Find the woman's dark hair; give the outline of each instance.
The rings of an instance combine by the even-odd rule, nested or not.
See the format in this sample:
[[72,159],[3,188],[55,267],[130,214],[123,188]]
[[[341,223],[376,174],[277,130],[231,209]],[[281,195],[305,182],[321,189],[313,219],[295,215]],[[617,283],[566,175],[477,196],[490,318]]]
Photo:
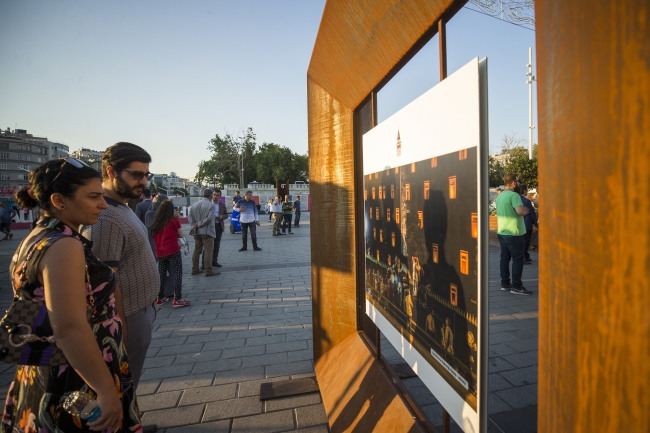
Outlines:
[[173,203],[169,200],[161,203],[157,210],[155,215],[154,220],[151,225],[152,232],[156,233],[162,231],[167,225],[172,218],[174,218],[174,210]]
[[110,166],[118,173],[125,169],[133,162],[151,163],[151,156],[141,147],[131,143],[125,142],[119,142],[106,149],[102,157],[102,175],[104,179],[108,179],[108,174],[106,172],[107,167]]
[[40,207],[48,211],[52,205],[50,199],[53,193],[58,193],[68,198],[72,198],[78,189],[86,185],[93,179],[97,179],[101,181],[101,176],[99,172],[91,167],[76,161],[69,162],[68,159],[55,159],[44,163],[29,173],[29,187],[24,187],[16,192],[15,196],[16,200],[21,207],[30,208]]

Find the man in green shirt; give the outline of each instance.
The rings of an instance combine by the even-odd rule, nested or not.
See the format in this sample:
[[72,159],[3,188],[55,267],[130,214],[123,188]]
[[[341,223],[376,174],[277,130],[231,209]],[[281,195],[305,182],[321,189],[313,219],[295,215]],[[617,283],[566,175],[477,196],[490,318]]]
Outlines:
[[285,234],[285,228],[288,227],[289,234],[293,234],[291,230],[291,226],[293,211],[294,204],[290,199],[289,195],[285,195],[285,200],[282,204],[283,221],[282,224],[282,234]]
[[[504,177],[505,190],[496,197],[498,227],[497,236],[499,240],[501,249],[500,263],[501,291],[510,290],[511,294],[526,295],[533,294],[524,287],[521,280],[524,264],[525,235],[526,231],[523,217],[530,211],[524,205],[518,192],[519,180],[517,174],[509,174]],[[510,276],[510,262],[512,258],[512,282]]]

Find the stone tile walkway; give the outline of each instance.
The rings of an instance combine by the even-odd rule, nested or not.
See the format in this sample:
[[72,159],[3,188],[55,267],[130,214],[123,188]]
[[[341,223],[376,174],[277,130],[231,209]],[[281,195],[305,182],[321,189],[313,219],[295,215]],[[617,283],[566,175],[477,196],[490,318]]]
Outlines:
[[[259,400],[260,384],[265,382],[313,376],[309,213],[302,214],[301,228],[293,228],[294,235],[272,237],[269,222],[263,218],[258,233],[259,252],[249,251],[239,253],[241,234],[224,233],[219,258],[221,275],[207,278],[202,274],[190,276],[190,256],[184,256],[183,297],[193,302],[191,307],[173,308],[169,302],[158,309],[155,331],[138,392],[138,398],[144,423],[157,423],[161,433],[226,432],[273,432],[294,431],[316,433],[329,431],[320,395],[313,394],[263,402]],[[528,298],[499,291],[498,264],[499,247],[490,247],[490,358],[489,395],[490,433],[525,433],[523,415],[530,425],[531,411],[537,400],[537,255],[533,253],[534,264],[524,268],[524,285],[536,293]],[[0,308],[7,309],[12,296],[8,278],[9,260],[27,231],[17,231],[14,240],[0,242]],[[434,424],[441,425],[442,408],[417,377],[403,381]],[[16,367],[0,364],[0,392],[5,393]],[[384,339],[381,352],[391,364],[401,361],[398,353]],[[520,426],[513,430],[509,425]]]

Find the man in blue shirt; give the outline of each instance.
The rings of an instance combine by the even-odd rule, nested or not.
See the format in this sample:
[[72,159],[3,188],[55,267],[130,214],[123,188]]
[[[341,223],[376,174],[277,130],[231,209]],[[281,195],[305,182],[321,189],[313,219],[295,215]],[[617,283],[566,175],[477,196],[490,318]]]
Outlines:
[[244,198],[236,202],[233,210],[240,212],[240,224],[242,228],[242,236],[243,246],[239,251],[247,251],[247,232],[250,228],[252,242],[254,251],[261,251],[257,244],[256,227],[260,225],[258,217],[258,211],[256,203],[252,199],[252,191],[246,191]]
[[531,264],[532,262],[528,249],[529,250],[532,234],[533,232],[537,230],[537,219],[535,211],[533,206],[530,200],[526,197],[528,193],[527,185],[523,184],[519,184],[519,191],[523,205],[529,209],[529,213],[524,216],[524,222],[526,230],[526,234],[524,235],[525,243],[525,248],[524,253],[525,257],[524,264]]
[[6,202],[0,202],[0,231],[5,234],[5,237],[1,240],[12,239],[13,235],[10,230],[12,219],[18,214],[15,210],[7,206]]
[[294,227],[300,227],[299,225],[301,210],[300,196],[297,196],[296,199],[293,204],[295,214]]

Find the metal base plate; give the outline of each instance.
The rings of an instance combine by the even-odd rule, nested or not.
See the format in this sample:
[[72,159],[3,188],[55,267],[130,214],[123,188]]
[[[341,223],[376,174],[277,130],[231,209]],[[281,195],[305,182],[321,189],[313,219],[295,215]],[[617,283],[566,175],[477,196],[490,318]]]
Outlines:
[[308,377],[305,378],[264,383],[260,384],[260,400],[268,400],[272,399],[299,395],[317,392],[319,392],[319,387],[315,377]]

